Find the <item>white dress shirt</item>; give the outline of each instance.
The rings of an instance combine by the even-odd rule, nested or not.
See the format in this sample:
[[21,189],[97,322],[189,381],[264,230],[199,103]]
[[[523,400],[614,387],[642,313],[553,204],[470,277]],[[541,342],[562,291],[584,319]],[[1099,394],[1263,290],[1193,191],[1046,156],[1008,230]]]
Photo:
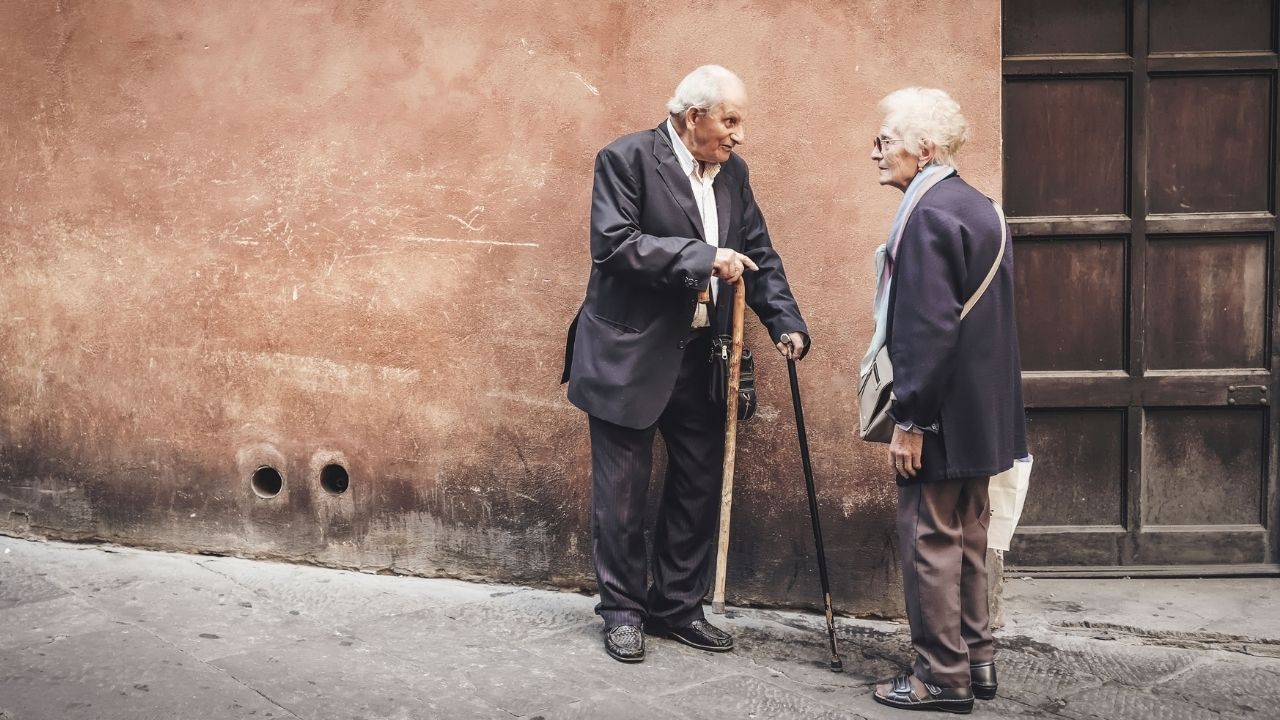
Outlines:
[[[689,180],[692,192],[701,218],[704,241],[718,248],[719,233],[717,207],[713,183],[720,170],[720,164],[707,164],[699,173],[699,164],[678,134],[669,118],[666,127],[677,159],[683,171]],[[698,303],[692,327],[706,327],[710,325],[707,309],[703,304]],[[718,296],[718,278],[712,277],[710,284],[712,303]]]

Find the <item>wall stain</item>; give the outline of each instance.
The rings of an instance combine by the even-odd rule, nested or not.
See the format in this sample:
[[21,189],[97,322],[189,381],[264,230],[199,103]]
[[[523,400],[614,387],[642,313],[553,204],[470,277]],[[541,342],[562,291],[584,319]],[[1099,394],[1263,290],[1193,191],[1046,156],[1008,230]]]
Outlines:
[[[871,255],[890,223],[897,195],[878,186],[863,149],[879,124],[875,101],[902,84],[936,84],[955,93],[976,131],[965,153],[965,177],[988,194],[999,188],[999,2],[965,3],[965,24],[949,22],[956,4],[912,0],[866,8],[832,0],[779,4],[752,0],[734,8],[734,33],[702,34],[706,8],[548,0],[530,4],[436,0],[412,4],[354,0],[263,6],[247,17],[214,3],[84,1],[0,6],[0,81],[8,92],[0,123],[0,504],[0,533],[273,559],[361,570],[588,590],[594,585],[589,543],[590,463],[586,419],[566,401],[558,381],[565,329],[581,300],[589,268],[587,224],[594,153],[622,133],[655,127],[676,81],[699,61],[718,61],[744,76],[754,106],[744,158],[816,343],[801,372],[836,602],[841,612],[890,616],[901,612],[892,527],[893,488],[877,449],[853,440],[853,371],[870,331]],[[757,352],[761,415],[741,430],[729,578],[732,602],[816,607],[819,593],[784,367],[754,321],[746,340]],[[935,43],[954,61],[941,68],[911,48],[886,45],[884,27],[947,27]],[[342,453],[352,484],[342,496],[321,490],[312,457],[322,450]],[[273,458],[286,483],[274,499],[255,496],[247,478],[256,457]],[[842,119],[813,137],[813,117],[834,101]],[[831,148],[855,148],[852,162],[831,162]],[[650,521],[662,481],[656,476],[649,491]]]

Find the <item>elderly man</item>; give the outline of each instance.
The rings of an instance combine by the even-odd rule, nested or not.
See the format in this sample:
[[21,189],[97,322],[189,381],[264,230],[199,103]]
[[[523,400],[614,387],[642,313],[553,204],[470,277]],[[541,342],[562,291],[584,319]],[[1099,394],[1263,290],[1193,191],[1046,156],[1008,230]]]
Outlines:
[[[644,660],[644,629],[709,652],[731,651],[733,637],[705,621],[701,604],[709,585],[708,573],[717,518],[724,437],[724,406],[709,401],[710,351],[714,333],[727,334],[732,299],[746,270],[746,298],[784,357],[799,359],[808,350],[809,336],[750,186],[747,164],[733,152],[745,139],[746,93],[741,79],[723,67],[700,66],[682,80],[667,105],[669,116],[657,128],[624,136],[601,150],[596,157],[591,216],[591,269],[585,300],[569,330],[564,375],[570,401],[589,415],[593,470],[592,549],[601,600],[595,610],[604,619],[606,652],[622,663]],[[652,584],[646,588],[644,513],[655,432],[663,433],[669,464],[653,537]]]

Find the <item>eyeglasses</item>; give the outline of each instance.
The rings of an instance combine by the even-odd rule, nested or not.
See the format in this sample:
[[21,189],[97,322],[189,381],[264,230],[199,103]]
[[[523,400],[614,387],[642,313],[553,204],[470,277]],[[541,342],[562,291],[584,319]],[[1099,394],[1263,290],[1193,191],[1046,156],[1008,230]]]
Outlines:
[[884,146],[894,143],[898,143],[903,142],[903,140],[884,137],[879,135],[874,138],[873,143],[874,150],[878,153],[883,154],[884,150]]

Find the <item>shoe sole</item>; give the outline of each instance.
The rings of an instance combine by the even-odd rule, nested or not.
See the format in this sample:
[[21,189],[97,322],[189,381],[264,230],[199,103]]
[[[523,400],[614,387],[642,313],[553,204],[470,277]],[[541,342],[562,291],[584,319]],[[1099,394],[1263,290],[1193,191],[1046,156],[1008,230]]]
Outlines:
[[957,714],[971,714],[973,707],[973,700],[957,700],[953,701],[947,700],[936,700],[920,703],[898,703],[873,693],[873,699],[880,704],[898,709],[918,711],[933,711]]
[[663,633],[662,636],[676,641],[687,646],[704,651],[718,653],[729,652],[733,650],[734,646],[732,643],[728,646],[711,646],[699,644],[672,633]]
[[986,686],[971,685],[971,689],[976,699],[985,700],[991,700],[995,698],[997,693],[996,687]]

